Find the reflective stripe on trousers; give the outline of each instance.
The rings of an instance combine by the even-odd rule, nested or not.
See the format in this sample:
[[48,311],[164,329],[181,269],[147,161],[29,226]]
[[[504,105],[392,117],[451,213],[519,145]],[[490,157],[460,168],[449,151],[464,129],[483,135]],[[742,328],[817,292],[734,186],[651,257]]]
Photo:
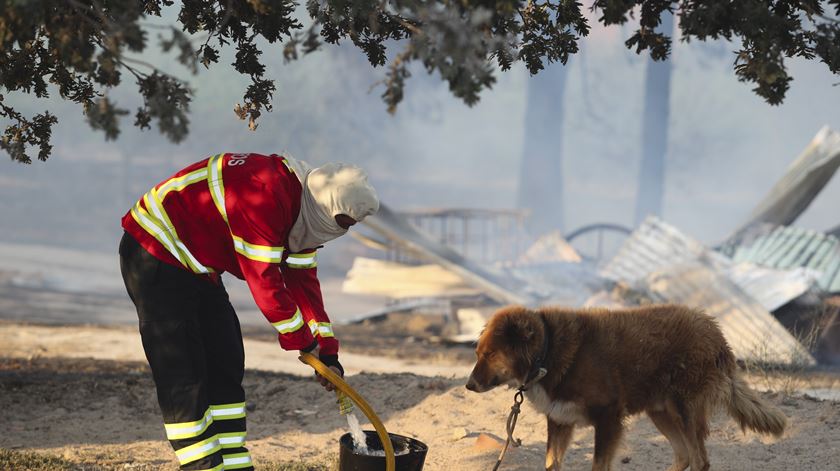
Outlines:
[[174,449],[182,470],[196,471],[222,469],[250,469],[253,465],[249,451],[245,448],[246,436],[246,403],[213,404],[209,406],[203,417],[195,421],[165,424],[166,433]]
[[220,444],[225,470],[240,469],[252,469],[252,462],[249,451],[245,448],[246,434],[246,402],[219,404],[211,405],[210,409],[214,422],[214,427],[216,431],[216,437]]

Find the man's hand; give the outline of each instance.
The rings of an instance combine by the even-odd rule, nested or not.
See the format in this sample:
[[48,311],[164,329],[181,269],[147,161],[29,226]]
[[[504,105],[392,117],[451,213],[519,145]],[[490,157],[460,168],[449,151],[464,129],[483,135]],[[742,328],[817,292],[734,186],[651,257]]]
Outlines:
[[315,342],[313,342],[314,347],[307,351],[308,350],[301,350],[302,353],[308,353],[318,358],[320,353],[320,347],[316,340]]
[[[335,386],[324,377],[317,373],[316,374],[316,378],[323,387],[328,391],[335,391]],[[342,377],[341,371],[337,368],[332,366],[328,368],[334,373],[340,377]]]
[[[316,372],[315,376],[319,383],[328,391],[335,391],[335,386],[324,377]],[[306,352],[318,358],[320,357],[320,346],[316,344],[316,346],[308,352]],[[329,366],[330,370],[340,377],[343,377],[343,372],[338,367],[334,366]]]

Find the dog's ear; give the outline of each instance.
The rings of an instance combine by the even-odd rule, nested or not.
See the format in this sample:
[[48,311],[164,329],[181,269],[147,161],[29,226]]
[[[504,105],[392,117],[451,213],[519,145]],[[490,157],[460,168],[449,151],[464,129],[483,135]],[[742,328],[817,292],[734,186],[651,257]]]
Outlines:
[[505,319],[506,321],[503,327],[503,334],[506,339],[507,340],[515,344],[521,342],[527,342],[531,340],[535,334],[534,329],[527,315],[510,315]]

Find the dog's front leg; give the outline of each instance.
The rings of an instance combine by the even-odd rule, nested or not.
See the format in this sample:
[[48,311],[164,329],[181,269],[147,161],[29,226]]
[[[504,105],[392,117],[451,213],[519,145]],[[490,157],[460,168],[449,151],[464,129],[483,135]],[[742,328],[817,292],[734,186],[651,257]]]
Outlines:
[[557,424],[547,417],[547,446],[545,468],[548,471],[560,471],[565,452],[570,442],[574,428],[574,424]]
[[594,423],[595,431],[595,442],[593,464],[592,471],[609,471],[616,451],[619,445],[623,431],[623,426],[619,414],[606,413],[601,415]]

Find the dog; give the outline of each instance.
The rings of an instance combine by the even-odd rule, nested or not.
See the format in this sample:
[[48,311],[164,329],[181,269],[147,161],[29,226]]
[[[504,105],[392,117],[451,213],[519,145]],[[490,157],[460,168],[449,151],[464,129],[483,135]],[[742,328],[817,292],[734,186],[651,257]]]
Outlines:
[[[741,428],[779,437],[783,434],[788,419],[779,409],[761,400],[738,375],[735,358],[715,320],[698,310],[674,305],[658,305],[618,310],[546,308],[535,310],[511,305],[496,312],[488,322],[477,343],[477,361],[466,386],[468,390],[481,393],[502,385],[520,388],[530,380],[525,396],[536,409],[547,416],[547,447],[545,469],[555,471],[559,470],[575,426],[595,426],[593,471],[609,471],[623,432],[623,420],[628,416],[644,412],[670,443],[674,453],[674,460],[668,471],[701,471],[710,469],[705,445],[710,414],[722,405]],[[539,366],[546,370],[545,376],[531,379]]]

